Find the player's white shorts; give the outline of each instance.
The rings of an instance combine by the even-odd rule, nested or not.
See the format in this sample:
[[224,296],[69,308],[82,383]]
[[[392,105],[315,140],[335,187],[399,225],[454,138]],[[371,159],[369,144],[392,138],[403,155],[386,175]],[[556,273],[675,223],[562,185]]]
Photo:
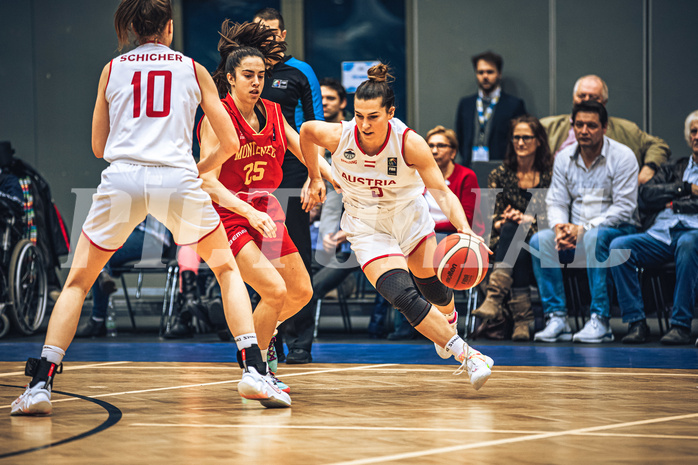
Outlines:
[[397,255],[408,256],[424,239],[434,233],[435,224],[428,210],[428,206],[424,198],[420,196],[413,202],[392,217],[372,220],[362,219],[351,216],[345,211],[342,217],[341,224],[342,230],[346,232],[348,239],[362,269],[371,262],[377,259]]
[[212,206],[210,197],[201,187],[202,182],[193,171],[182,168],[142,165],[123,163],[113,163],[103,171],[100,184],[93,198],[92,205],[83,227],[83,233],[96,246],[103,250],[112,251],[120,248],[134,229],[149,213],[168,228],[172,232],[175,242],[180,245],[195,244],[216,228],[220,222],[219,216]]

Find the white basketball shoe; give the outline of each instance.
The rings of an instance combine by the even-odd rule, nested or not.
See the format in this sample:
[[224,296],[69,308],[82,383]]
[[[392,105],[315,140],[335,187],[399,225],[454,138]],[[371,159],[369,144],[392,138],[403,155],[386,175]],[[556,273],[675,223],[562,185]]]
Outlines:
[[54,376],[62,372],[62,364],[57,365],[46,360],[45,358],[39,359],[30,358],[27,362],[25,369],[25,374],[32,377],[32,381],[26,386],[26,391],[11,403],[11,416],[28,415],[50,415],[52,411],[51,396],[52,385]]
[[494,365],[493,359],[466,345],[466,351],[460,366],[454,374],[458,375],[465,371],[466,371],[475,390],[479,390],[484,385],[491,375],[491,369]]
[[265,407],[270,408],[285,408],[291,406],[291,399],[289,395],[281,390],[274,381],[272,377],[267,375],[265,376],[260,375],[255,368],[249,366],[244,370],[241,381],[238,384],[238,391],[242,398],[257,400]]
[[46,383],[42,381],[31,387],[27,384],[25,392],[12,402],[11,407],[11,416],[26,415],[50,415],[52,411],[51,396],[50,386],[45,389]]

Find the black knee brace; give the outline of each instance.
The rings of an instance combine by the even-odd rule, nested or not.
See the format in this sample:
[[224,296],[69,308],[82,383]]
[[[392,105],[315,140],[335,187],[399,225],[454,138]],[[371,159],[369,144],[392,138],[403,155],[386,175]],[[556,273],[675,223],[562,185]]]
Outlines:
[[417,291],[408,271],[398,269],[394,269],[385,273],[379,277],[376,283],[376,288],[379,293],[404,315],[410,324],[414,327],[420,324],[426,316],[431,308],[431,304],[422,298]]
[[453,297],[453,289],[446,287],[435,275],[429,278],[423,278],[413,277],[417,287],[426,300],[438,306],[444,306],[450,303]]

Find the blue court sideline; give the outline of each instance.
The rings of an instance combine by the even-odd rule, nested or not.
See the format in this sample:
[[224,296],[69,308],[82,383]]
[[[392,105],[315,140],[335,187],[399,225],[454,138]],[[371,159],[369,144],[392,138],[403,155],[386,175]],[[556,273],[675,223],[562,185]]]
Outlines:
[[[546,366],[569,367],[637,368],[698,369],[698,351],[694,348],[657,348],[589,346],[493,345],[479,345],[475,342],[474,347],[481,347],[486,354],[492,357],[498,366]],[[104,362],[111,361],[206,362],[236,362],[235,347],[230,343],[168,343],[164,342],[144,343],[92,342],[72,343],[65,362],[78,361]],[[314,343],[312,353],[314,363],[346,363],[367,364],[390,363],[415,364],[445,364],[454,365],[454,361],[444,361],[437,356],[431,344]],[[0,343],[0,361],[25,361],[28,355],[40,353],[42,344],[25,342]]]

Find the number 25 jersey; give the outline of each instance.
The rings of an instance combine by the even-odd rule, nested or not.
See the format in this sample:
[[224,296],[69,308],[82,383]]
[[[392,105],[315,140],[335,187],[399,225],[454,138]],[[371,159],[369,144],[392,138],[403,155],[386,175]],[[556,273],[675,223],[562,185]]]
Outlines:
[[196,110],[201,100],[201,91],[196,74],[194,60],[161,44],[147,43],[112,60],[105,92],[109,108],[110,131],[105,149],[104,159],[110,163],[121,162],[146,165],[179,167],[198,172],[192,153],[192,131],[194,126]]
[[259,99],[266,111],[266,123],[258,133],[248,124],[236,106],[232,96],[228,94],[223,102],[231,117],[240,142],[240,149],[222,165],[219,180],[227,189],[237,193],[261,193],[270,194],[277,189],[283,177],[282,166],[287,145],[283,118],[279,105],[264,99]]

